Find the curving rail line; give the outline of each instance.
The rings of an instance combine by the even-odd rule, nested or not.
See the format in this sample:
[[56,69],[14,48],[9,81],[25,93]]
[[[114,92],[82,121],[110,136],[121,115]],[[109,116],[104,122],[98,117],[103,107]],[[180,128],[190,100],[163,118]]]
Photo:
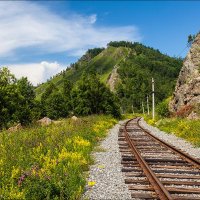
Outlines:
[[[126,173],[127,179],[124,181],[129,185],[129,189],[136,192],[132,194],[132,197],[142,199],[158,199],[165,200],[192,199],[190,200],[200,199],[200,161],[161,140],[156,137],[139,125],[140,117],[127,121],[124,127],[119,134],[119,144],[122,154],[122,163],[125,167],[121,170]],[[138,176],[138,179],[133,179]]]

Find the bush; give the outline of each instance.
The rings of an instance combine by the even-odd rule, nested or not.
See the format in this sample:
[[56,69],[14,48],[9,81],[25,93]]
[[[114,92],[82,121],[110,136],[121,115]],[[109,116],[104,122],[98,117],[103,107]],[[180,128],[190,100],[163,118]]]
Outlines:
[[169,108],[169,104],[170,98],[168,98],[164,100],[157,105],[156,110],[159,115],[163,117],[168,117],[170,114]]

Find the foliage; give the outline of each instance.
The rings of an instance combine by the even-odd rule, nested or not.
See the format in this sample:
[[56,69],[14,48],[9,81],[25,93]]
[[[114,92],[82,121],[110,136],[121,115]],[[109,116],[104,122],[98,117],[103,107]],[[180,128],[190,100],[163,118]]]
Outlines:
[[200,120],[190,120],[186,118],[180,118],[174,117],[168,118],[164,118],[157,115],[156,114],[155,120],[152,120],[152,117],[147,115],[143,115],[144,118],[147,123],[151,125],[155,126],[161,130],[166,132],[170,134],[173,134],[186,140],[190,142],[194,145],[200,147],[200,131],[199,133],[200,127]]
[[3,68],[1,69],[0,70],[0,129],[5,128],[15,123],[29,124],[33,119],[38,119],[36,118],[40,116],[40,112],[37,108],[38,104],[35,100],[35,92],[33,87],[29,81],[25,78],[24,77],[19,80],[16,79],[13,74],[11,74],[9,70],[7,68]]
[[[16,101],[19,97],[17,90],[16,79],[13,74],[11,74],[9,70],[7,68],[3,68],[1,69],[0,70],[0,128],[2,128],[6,126],[10,120],[13,120],[13,114],[15,113],[17,104],[17,101]],[[10,117],[11,115],[11,119]]]
[[[89,54],[87,53],[80,59],[75,63],[71,64],[62,74],[58,74],[53,77],[54,78],[48,81],[51,82],[55,84],[57,88],[61,90],[63,86],[63,74],[65,74],[65,77],[74,84],[79,80],[84,72],[85,71],[89,73],[89,72],[93,71],[99,74],[100,74],[100,78],[105,75],[108,77],[114,66],[118,64],[121,60],[125,58],[129,52],[129,49],[124,47],[115,48],[113,47],[109,47],[104,50],[98,53],[91,53],[93,54],[92,58],[91,56],[87,56],[85,55]],[[40,99],[42,94],[45,90],[49,83],[45,83],[36,88],[37,98]],[[95,47],[94,52],[98,52]],[[103,82],[106,83],[106,77]],[[93,51],[93,49],[87,51],[89,51],[89,52]],[[83,58],[86,56],[87,57],[87,59]]]
[[78,115],[99,114],[103,113],[106,114],[110,114],[116,117],[119,117],[120,115],[119,107],[117,103],[117,100],[114,94],[102,83],[100,81],[96,75],[95,74],[91,74],[89,75],[83,74],[81,80],[77,82],[77,84],[73,89],[71,94],[72,98],[73,112]]
[[18,91],[21,96],[19,100],[19,105],[18,103],[17,109],[15,114],[16,120],[17,121],[21,122],[22,126],[23,125],[31,123],[36,117],[34,112],[33,114],[32,111],[37,105],[37,103],[35,101],[35,93],[33,85],[29,82],[27,78],[23,77],[17,81],[17,83]]
[[89,117],[79,118],[76,122],[71,119],[64,120],[46,127],[37,126],[28,128],[21,130],[14,134],[10,134],[5,131],[0,134],[0,193],[1,199],[79,199],[84,188],[85,182],[84,171],[88,169],[88,166],[92,160],[90,154],[97,142],[106,135],[106,130],[111,127],[117,122],[112,117],[106,116],[91,116]]
[[[81,77],[85,70],[88,73],[94,72],[99,74],[99,78],[102,82],[107,83],[107,80],[114,67],[117,66],[119,75],[121,80],[116,88],[116,94],[120,102],[121,109],[123,113],[128,112],[142,112],[141,104],[146,102],[146,96],[151,94],[151,78],[154,77],[155,81],[155,92],[156,104],[162,101],[172,94],[182,64],[182,60],[178,58],[173,58],[163,54],[159,51],[136,42],[134,43],[126,41],[113,41],[108,44],[106,49],[91,49],[78,61],[65,70],[64,76],[60,75],[54,77],[50,82],[54,83],[59,90],[62,90],[63,81],[67,79],[75,84]],[[44,91],[48,84],[46,83],[36,89],[39,98]]]
[[104,50],[106,49],[104,48],[94,48],[92,49],[88,49],[86,53],[80,58],[80,61],[89,61],[93,58],[99,54]]
[[194,41],[198,34],[200,34],[200,30],[198,33],[194,34],[192,34],[188,35],[188,37],[187,46],[190,47]]
[[57,119],[62,117],[66,117],[68,115],[68,111],[64,100],[63,94],[58,91],[55,91],[49,95],[45,102],[45,107],[47,116],[52,119]]
[[[146,47],[141,44],[137,43],[133,43],[132,46],[138,55],[134,56],[127,57],[125,61],[121,61],[119,65],[118,72],[120,76],[121,80],[117,88],[117,94],[121,102],[122,106],[124,101],[128,102],[125,112],[129,111],[133,104],[135,112],[141,112],[142,108],[141,104],[145,102],[147,95],[151,95],[151,78],[154,77],[155,81],[155,98],[157,104],[162,101],[169,96],[170,96],[175,86],[176,78],[177,78],[182,64],[182,60],[170,57],[162,54],[157,50],[151,49],[153,48]],[[115,42],[115,45],[121,45],[121,42]],[[149,102],[151,104],[151,98]]]
[[159,116],[160,115],[162,117],[169,117],[170,115],[169,106],[170,98],[168,98],[164,100],[157,105],[156,110]]

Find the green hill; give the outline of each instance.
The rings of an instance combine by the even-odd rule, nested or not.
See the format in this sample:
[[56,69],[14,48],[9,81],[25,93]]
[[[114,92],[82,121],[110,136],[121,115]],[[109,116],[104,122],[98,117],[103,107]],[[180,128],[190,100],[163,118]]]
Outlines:
[[89,73],[93,71],[98,73],[102,82],[107,83],[109,78],[110,78],[114,68],[117,68],[117,82],[115,82],[115,91],[121,103],[127,105],[122,107],[123,111],[130,111],[133,106],[135,111],[141,110],[141,102],[145,101],[146,97],[151,91],[151,79],[153,76],[155,80],[156,98],[156,102],[159,102],[172,94],[182,63],[182,59],[173,58],[163,54],[157,50],[143,45],[139,43],[134,43],[122,41],[120,42],[110,42],[106,49],[97,48],[88,50],[79,60],[64,71],[56,75],[46,82],[37,87],[36,90],[37,98],[39,99],[46,88],[49,82],[53,82],[60,90],[62,88],[63,78],[64,74],[74,85],[77,80],[79,80],[83,72]]
[[64,71],[59,74],[56,75],[51,79],[45,83],[41,84],[40,86],[36,88],[36,93],[38,98],[40,98],[42,94],[45,90],[49,82],[53,82],[58,88],[62,88],[62,81],[64,72],[66,76],[70,81],[74,83],[78,80],[84,71],[86,72],[95,71],[100,74],[102,82],[106,82],[107,79],[113,68],[116,64],[118,64],[132,52],[134,52],[134,50],[124,47],[109,47],[105,49],[102,49],[97,55],[93,54],[92,50],[90,50],[84,55],[79,59],[77,63],[71,64],[70,68],[68,68]]

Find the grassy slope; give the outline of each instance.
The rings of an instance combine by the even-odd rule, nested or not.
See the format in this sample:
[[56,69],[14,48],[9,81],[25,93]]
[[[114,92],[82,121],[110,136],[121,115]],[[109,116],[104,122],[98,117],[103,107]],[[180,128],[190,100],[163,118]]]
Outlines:
[[200,147],[200,120],[189,120],[185,118],[161,118],[157,116],[155,120],[153,121],[151,117],[152,116],[148,116],[144,115],[145,120],[150,124],[157,127],[161,130],[166,132],[170,134],[173,134],[186,140],[191,143],[195,146]]
[[83,191],[85,183],[84,171],[88,170],[88,165],[91,164],[92,159],[90,154],[99,140],[106,136],[107,130],[113,126],[117,121],[109,116],[105,116],[93,116],[81,118],[77,121],[73,121],[72,119],[66,119],[58,123],[43,127],[37,126],[23,129],[11,134],[7,132],[2,132],[0,135],[0,145],[1,149],[0,154],[0,195],[2,199],[74,199],[79,199]]
[[185,139],[190,142],[194,145],[200,147],[200,120],[192,120],[176,118],[169,118],[167,119],[162,119],[157,122],[156,125],[158,128],[166,132],[175,134],[177,136]]
[[[114,66],[120,62],[123,59],[128,56],[128,55],[132,50],[128,48],[122,47],[114,48],[116,47],[109,47],[103,51],[88,62],[78,62],[78,69],[72,68],[67,71],[67,76],[72,82],[76,82],[84,71],[94,70],[98,72],[100,74],[100,78],[102,82],[106,83],[106,81]],[[47,83],[45,83],[36,88],[36,92],[37,98],[40,98],[42,94],[45,90],[47,86]],[[62,84],[62,75],[59,75],[54,77],[51,81],[59,88],[61,88]]]

